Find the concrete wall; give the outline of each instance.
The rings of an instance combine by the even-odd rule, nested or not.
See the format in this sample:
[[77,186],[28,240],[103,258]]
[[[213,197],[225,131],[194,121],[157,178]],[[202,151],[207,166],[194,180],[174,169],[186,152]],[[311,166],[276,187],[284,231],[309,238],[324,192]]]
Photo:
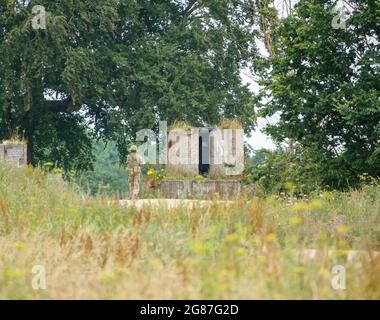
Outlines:
[[[191,128],[190,130],[186,130],[174,129],[169,132],[168,141],[168,155],[166,170],[169,172],[180,174],[192,175],[194,176],[198,174],[198,160],[199,156],[198,143],[198,138],[199,132],[197,128]],[[176,163],[171,162],[176,159]]]
[[25,144],[0,144],[0,159],[18,167],[22,166],[27,164],[27,145]]
[[[241,174],[244,167],[244,130],[229,129],[226,135],[221,135],[221,131],[213,130],[210,134],[210,178],[220,176],[232,176]],[[233,165],[228,168],[228,164]],[[227,159],[233,160],[229,162]],[[241,164],[238,166],[235,164]]]
[[202,136],[204,157],[205,163],[209,165],[209,172],[211,179],[229,175],[231,176],[241,174],[240,168],[228,167],[228,164],[232,165],[239,163],[244,167],[244,131],[232,129],[222,132],[222,130],[203,128],[192,128],[187,130],[174,129],[169,132],[168,141],[168,153],[167,170],[179,174],[192,175],[194,176],[199,174],[199,137]]
[[241,186],[239,181],[233,180],[206,180],[202,181],[192,180],[162,180],[160,186],[160,196],[166,198],[172,199],[185,198],[211,198],[217,194],[219,194],[220,199],[228,199],[235,198],[240,195],[241,190]]

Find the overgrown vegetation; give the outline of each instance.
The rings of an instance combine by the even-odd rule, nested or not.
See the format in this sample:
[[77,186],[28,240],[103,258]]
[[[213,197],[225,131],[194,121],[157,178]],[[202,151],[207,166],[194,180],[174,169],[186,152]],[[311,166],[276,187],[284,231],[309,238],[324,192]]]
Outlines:
[[[206,206],[195,205],[192,209],[184,207],[169,209],[164,205],[157,207],[121,207],[116,200],[100,197],[91,198],[79,192],[77,188],[48,173],[28,167],[17,169],[0,163],[0,298],[44,299],[115,298],[143,298],[147,299],[184,298],[287,298],[380,299],[380,256],[374,253],[380,250],[380,185],[364,186],[359,190],[346,193],[324,192],[309,198],[297,199],[290,194],[264,198],[240,199],[233,203],[212,202]],[[33,265],[43,265],[46,269],[47,290],[35,291],[31,285]],[[331,286],[333,265],[345,265],[347,282],[346,290],[334,290]]]
[[101,142],[94,142],[95,158],[96,159],[93,170],[81,173],[74,179],[82,189],[92,195],[100,194],[106,196],[114,196],[120,198],[125,198],[127,195],[129,190],[128,183],[128,176],[125,167],[121,164],[115,143],[109,143],[106,145]]
[[243,127],[241,123],[238,119],[222,119],[217,126],[220,129],[243,129]]
[[19,130],[15,130],[10,136],[8,139],[1,141],[3,140],[0,140],[0,144],[6,144],[4,145],[11,144],[26,144],[27,142],[24,138],[19,132]]
[[373,177],[380,177],[380,89],[379,85],[380,63],[380,26],[378,22],[380,2],[372,0],[352,0],[343,2],[350,12],[344,28],[333,28],[334,8],[338,2],[334,0],[299,0],[288,18],[277,21],[271,26],[272,54],[267,61],[267,68],[262,77],[262,104],[260,114],[264,116],[279,115],[279,121],[267,126],[266,131],[278,142],[291,141],[297,148],[295,155],[298,159],[291,162],[297,170],[307,172],[302,167],[310,169],[309,181],[314,177],[319,185],[341,189],[359,185],[361,175],[367,174]]
[[[345,28],[332,28],[337,0],[317,0],[281,1],[287,15],[280,16],[274,0],[141,1],[91,0],[73,1],[32,0],[28,1],[0,1],[0,141],[7,143],[28,143],[28,161],[36,167],[27,166],[17,169],[0,162],[0,298],[45,299],[111,298],[178,299],[290,298],[301,299],[380,299],[380,81],[380,0],[343,0],[351,9]],[[137,131],[146,127],[158,132],[159,120],[167,121],[171,128],[207,127],[219,124],[220,128],[244,128],[247,134],[253,131],[257,117],[279,117],[264,129],[279,145],[276,151],[259,150],[248,160],[242,180],[248,192],[235,201],[188,202],[175,209],[166,199],[158,206],[133,204],[123,207],[119,201],[128,191],[127,173],[122,165]],[[178,178],[178,172],[165,172],[159,167],[144,169],[145,182],[155,188],[163,178]],[[32,8],[36,4],[46,6],[48,28],[36,31],[31,24]],[[35,291],[31,287],[32,267],[39,264],[46,268],[47,290]],[[346,272],[346,290],[333,290],[332,285],[332,267],[342,265]],[[248,70],[261,91],[253,94],[243,82],[240,72]],[[265,45],[267,56],[258,51],[259,41]],[[99,140],[116,142],[106,146],[93,142]],[[203,176],[190,175],[191,179],[204,180]]]
[[297,148],[291,150],[279,147],[277,150],[272,151],[264,149],[255,151],[252,159],[246,163],[245,171],[242,180],[243,184],[256,184],[256,192],[267,195],[272,194],[276,194],[290,190],[296,194],[309,194],[322,188],[328,190],[333,188],[323,183],[323,177],[338,174],[334,167],[327,167],[321,162],[314,161],[313,156],[307,149]]
[[[30,1],[0,1],[0,104],[0,139],[8,139],[12,131],[19,126],[24,133],[30,148],[29,160],[34,164],[48,161],[59,162],[59,166],[65,170],[88,170],[93,162],[92,137],[115,141],[122,158],[126,158],[128,146],[138,130],[149,128],[158,131],[159,119],[171,122],[179,118],[192,124],[217,123],[221,117],[240,117],[245,128],[250,131],[253,127],[254,100],[252,94],[240,79],[240,68],[248,64],[257,53],[255,41],[256,31],[245,26],[253,24],[256,17],[255,10],[245,10],[251,1],[243,0],[223,2],[219,0],[197,1],[146,1],[88,0],[78,1],[74,6],[72,0],[34,0]],[[47,28],[43,30],[34,30],[31,23],[32,9],[35,4],[45,6],[47,14]]]

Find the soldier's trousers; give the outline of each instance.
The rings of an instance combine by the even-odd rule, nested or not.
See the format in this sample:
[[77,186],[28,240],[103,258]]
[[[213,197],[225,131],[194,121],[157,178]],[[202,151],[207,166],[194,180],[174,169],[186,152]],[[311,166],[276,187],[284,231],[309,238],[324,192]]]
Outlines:
[[140,177],[140,173],[137,174],[134,174],[128,175],[129,181],[130,199],[135,199],[137,198],[139,193]]

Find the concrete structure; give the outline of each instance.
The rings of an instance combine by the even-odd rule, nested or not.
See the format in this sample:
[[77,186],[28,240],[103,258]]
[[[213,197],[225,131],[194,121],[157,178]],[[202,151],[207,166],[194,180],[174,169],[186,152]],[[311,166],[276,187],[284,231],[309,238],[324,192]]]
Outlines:
[[179,175],[192,176],[207,174],[219,177],[223,176],[236,175],[242,172],[237,166],[244,166],[244,131],[241,129],[229,129],[221,130],[217,128],[189,128],[187,129],[174,129],[169,131],[167,144],[168,150],[167,171],[173,172]]
[[199,160],[198,149],[198,137],[197,139],[198,132],[198,128],[190,128],[185,130],[183,129],[173,129],[169,132],[167,145],[168,149],[168,158],[167,163],[166,170],[179,175],[187,175],[192,176],[198,175],[199,166],[198,164]]
[[[244,131],[240,129],[198,128],[188,128],[186,129],[173,129],[169,131],[167,142],[167,161],[166,170],[168,175],[174,177],[179,177],[175,180],[171,179],[161,181],[158,189],[160,197],[172,199],[183,199],[187,198],[208,199],[215,197],[217,195],[222,199],[232,199],[238,197],[241,192],[241,186],[238,180],[233,180],[236,176],[242,173],[244,166]],[[199,175],[205,175],[207,179],[198,180],[193,178]]]
[[27,164],[27,145],[25,144],[0,144],[0,159],[18,167],[22,166]]
[[217,195],[222,199],[232,199],[238,197],[241,191],[241,186],[238,180],[204,180],[200,181],[194,180],[162,180],[160,186],[160,196],[165,198],[172,199],[199,198],[211,198]]

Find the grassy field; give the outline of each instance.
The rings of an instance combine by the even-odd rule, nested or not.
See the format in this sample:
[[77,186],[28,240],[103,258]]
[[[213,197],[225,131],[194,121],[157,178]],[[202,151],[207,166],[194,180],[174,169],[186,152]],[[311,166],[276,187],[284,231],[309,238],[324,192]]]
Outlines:
[[[348,193],[328,192],[317,194],[309,199],[295,199],[288,195],[238,200],[229,206],[215,203],[206,208],[179,209],[121,207],[117,201],[109,198],[89,198],[73,186],[68,186],[57,177],[28,167],[17,169],[0,164],[0,299],[186,299],[349,299],[380,299],[380,256],[374,253],[380,250],[380,186],[372,185]],[[33,275],[32,268],[37,265],[43,266],[46,272],[46,290],[34,290],[32,286]],[[338,264],[346,269],[346,290],[334,290],[331,284],[334,277],[332,270]]]

